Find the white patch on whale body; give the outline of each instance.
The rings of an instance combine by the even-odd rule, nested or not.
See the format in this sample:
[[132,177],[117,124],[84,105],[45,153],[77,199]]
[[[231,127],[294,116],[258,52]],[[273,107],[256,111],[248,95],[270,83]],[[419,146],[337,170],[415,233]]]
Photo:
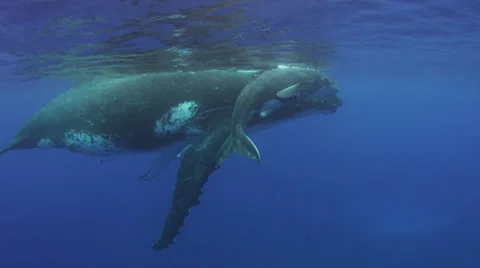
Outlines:
[[169,134],[175,133],[183,129],[187,124],[195,115],[198,110],[198,104],[193,101],[185,101],[173,107],[164,115],[163,115],[161,119],[157,120],[155,125],[154,130],[156,136],[163,136]]
[[55,147],[55,143],[51,139],[47,138],[43,138],[38,141],[36,146],[39,148],[48,149],[53,148]]
[[260,117],[264,117],[263,118],[268,116],[273,112],[278,109],[282,108],[284,105],[281,101],[274,99],[273,100],[269,100],[264,103],[261,108],[259,112]]
[[114,154],[119,153],[123,151],[121,148],[117,147],[113,141],[114,135],[102,135],[91,133],[84,132],[82,131],[78,132],[73,130],[70,130],[64,134],[64,140],[67,147],[68,147],[87,154],[101,156]]

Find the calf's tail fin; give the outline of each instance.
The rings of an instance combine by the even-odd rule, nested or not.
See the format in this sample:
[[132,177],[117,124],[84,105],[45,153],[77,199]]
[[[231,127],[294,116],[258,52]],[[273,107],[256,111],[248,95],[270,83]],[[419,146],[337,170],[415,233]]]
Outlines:
[[260,153],[257,147],[251,139],[245,133],[241,126],[237,126],[235,129],[224,142],[219,151],[219,161],[217,165],[218,166],[226,159],[236,152],[241,154],[247,157],[247,158],[256,160],[258,165],[260,164],[261,158]]

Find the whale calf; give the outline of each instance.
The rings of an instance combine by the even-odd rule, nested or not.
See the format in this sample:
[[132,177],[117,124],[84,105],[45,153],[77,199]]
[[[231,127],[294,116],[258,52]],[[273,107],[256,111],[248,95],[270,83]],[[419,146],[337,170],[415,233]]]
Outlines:
[[249,158],[256,159],[257,163],[260,163],[260,153],[253,141],[245,134],[245,129],[253,113],[259,111],[262,116],[268,115],[272,110],[302,98],[305,98],[313,95],[318,91],[324,88],[331,88],[338,89],[336,82],[322,72],[305,68],[278,68],[266,71],[257,78],[246,85],[237,98],[232,113],[232,128],[231,133],[220,149],[219,164],[235,152],[239,152]]

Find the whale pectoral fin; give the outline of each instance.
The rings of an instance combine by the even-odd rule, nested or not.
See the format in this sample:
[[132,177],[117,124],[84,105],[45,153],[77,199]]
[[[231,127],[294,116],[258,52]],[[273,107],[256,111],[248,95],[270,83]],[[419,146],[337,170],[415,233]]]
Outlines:
[[300,83],[298,83],[283,89],[276,94],[277,96],[278,97],[282,99],[287,99],[298,96],[301,92],[300,91],[300,86],[299,88]]
[[189,144],[181,150],[176,156],[177,159],[182,159],[182,158],[186,151],[187,151],[194,146],[192,145],[194,144]]
[[215,127],[205,138],[201,143],[190,146],[185,150],[177,175],[176,183],[171,208],[163,227],[160,238],[151,247],[156,250],[162,250],[168,248],[168,246],[174,243],[175,239],[180,233],[180,228],[184,225],[184,221],[190,212],[190,209],[200,203],[199,198],[202,193],[202,188],[208,180],[209,175],[213,173],[216,169],[218,150],[225,140],[229,132],[229,124]]
[[163,156],[159,156],[155,161],[145,173],[139,176],[139,179],[147,181],[152,179],[158,176],[174,159],[175,158]]
[[156,161],[152,164],[150,168],[143,174],[138,177],[142,180],[149,180],[154,178],[158,176],[170,163],[176,159],[181,159],[185,151],[189,149],[189,148],[194,145],[190,144],[189,144],[178,153],[174,155],[172,154],[167,154],[157,157]]
[[[160,237],[152,246],[153,249],[158,250],[166,249],[169,245],[174,243],[175,239],[180,233],[180,229],[184,224],[184,220],[189,214],[191,208],[199,204],[200,204],[199,198],[202,193],[202,188],[208,179],[209,171],[206,171],[207,167],[188,159],[182,162],[177,175],[177,181],[175,187],[171,208],[163,226]],[[196,176],[197,172],[201,176]]]
[[245,133],[241,127],[237,127],[235,132],[231,134],[226,140],[222,146],[219,151],[219,161],[216,166],[218,166],[226,159],[230,157],[235,152],[239,153],[250,159],[253,159],[257,161],[257,164],[260,164],[261,158],[260,153],[257,147],[251,139]]

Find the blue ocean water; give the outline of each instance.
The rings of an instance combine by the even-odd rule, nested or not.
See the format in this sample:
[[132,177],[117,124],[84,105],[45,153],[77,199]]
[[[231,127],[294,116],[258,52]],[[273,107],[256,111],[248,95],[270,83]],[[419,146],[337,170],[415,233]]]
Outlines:
[[[165,252],[152,251],[150,245],[157,236],[169,209],[177,163],[173,163],[160,177],[147,183],[136,179],[156,156],[122,156],[100,164],[97,158],[56,150],[13,151],[0,157],[0,267],[290,267],[437,267],[480,268],[480,216],[477,208],[480,204],[480,111],[479,68],[480,4],[474,1],[327,1],[263,1],[257,15],[278,19],[280,25],[327,25],[324,35],[334,40],[338,47],[333,65],[328,72],[341,84],[340,96],[345,104],[333,115],[313,115],[251,135],[262,152],[262,163],[260,167],[240,156],[233,157],[212,175],[201,198],[201,205],[193,209],[175,244]],[[0,101],[1,145],[8,144],[17,131],[31,115],[74,83],[52,79],[23,82],[1,81]],[[3,11],[0,33],[10,33],[35,18],[48,15],[53,4],[35,2],[24,14]],[[21,34],[6,35],[0,46],[4,52],[11,49]],[[303,38],[293,31],[291,38]],[[13,60],[5,55],[3,61]]]

